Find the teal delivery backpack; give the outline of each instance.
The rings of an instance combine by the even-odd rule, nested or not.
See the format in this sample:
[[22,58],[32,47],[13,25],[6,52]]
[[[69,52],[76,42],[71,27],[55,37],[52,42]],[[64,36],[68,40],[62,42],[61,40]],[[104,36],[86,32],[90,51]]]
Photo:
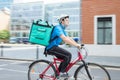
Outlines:
[[47,21],[37,20],[38,21],[33,21],[30,32],[29,37],[29,42],[32,43],[41,45],[45,46],[49,45],[50,41],[51,43],[51,38],[50,40],[52,32],[54,28],[54,26],[53,25],[49,25]]

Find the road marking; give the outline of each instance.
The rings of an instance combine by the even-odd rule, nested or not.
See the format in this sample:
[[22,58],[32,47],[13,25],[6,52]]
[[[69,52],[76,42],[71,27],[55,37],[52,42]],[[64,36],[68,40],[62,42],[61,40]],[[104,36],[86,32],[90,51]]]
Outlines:
[[14,64],[19,64],[26,63],[30,63],[32,62],[24,61],[13,61],[15,62],[8,60],[2,60],[7,62],[8,61],[11,63],[1,64],[0,67],[11,65]]
[[[6,66],[17,64],[28,63],[30,62],[26,61],[13,61],[15,62],[11,61],[8,60],[9,62],[11,63],[1,64],[0,67],[4,67],[2,68],[0,68],[0,70],[4,70],[9,71],[22,73],[27,73],[27,71],[17,70],[12,69],[8,68],[4,68]],[[7,61],[7,60],[3,60],[3,61]]]
[[3,70],[1,67],[0,70]]
[[11,64],[14,64],[12,63],[7,63],[5,64],[1,64],[0,67],[7,66]]
[[3,64],[1,65],[0,66],[1,67],[6,66],[10,64]]
[[0,70],[3,70],[15,72],[26,73],[27,73],[27,71],[17,70],[10,69],[6,68],[0,68]]

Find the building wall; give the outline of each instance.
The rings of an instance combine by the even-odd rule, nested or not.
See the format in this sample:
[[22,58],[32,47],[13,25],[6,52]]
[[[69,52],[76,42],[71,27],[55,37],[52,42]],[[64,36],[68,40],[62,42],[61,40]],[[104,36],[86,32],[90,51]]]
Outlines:
[[10,9],[13,2],[13,0],[0,0],[0,10],[4,8],[5,8],[5,7]]
[[11,16],[3,11],[0,11],[0,30],[8,30],[9,28],[10,17]]
[[116,35],[115,33],[116,39],[116,44],[120,44],[120,30],[119,32],[120,28],[120,21],[119,23],[120,19],[120,7],[119,3],[120,5],[120,0],[82,0],[82,42],[88,44],[94,44],[94,32],[95,34],[94,29],[94,16],[99,15],[113,15],[113,13],[116,17]]
[[10,13],[11,5],[13,4],[13,0],[0,0],[0,30],[7,29],[9,29],[10,23]]
[[33,20],[43,19],[44,17],[44,13],[43,8],[44,10],[43,1],[37,1],[39,2],[35,2],[21,3],[14,3],[11,7],[11,20],[10,33],[11,37],[15,37],[19,39],[19,40],[21,43],[23,39],[28,39],[28,38],[30,31],[30,30]]

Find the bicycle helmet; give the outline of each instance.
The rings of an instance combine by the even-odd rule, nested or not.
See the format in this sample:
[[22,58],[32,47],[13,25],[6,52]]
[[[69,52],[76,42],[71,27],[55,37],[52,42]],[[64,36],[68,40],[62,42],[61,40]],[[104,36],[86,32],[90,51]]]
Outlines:
[[60,24],[62,20],[66,18],[69,18],[69,15],[65,14],[61,14],[58,19],[58,20]]

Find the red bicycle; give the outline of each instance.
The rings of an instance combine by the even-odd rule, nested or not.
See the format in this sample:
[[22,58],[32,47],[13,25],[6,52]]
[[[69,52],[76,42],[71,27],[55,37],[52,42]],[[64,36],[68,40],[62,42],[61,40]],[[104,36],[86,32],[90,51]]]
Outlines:
[[[44,60],[40,60],[34,61],[34,62],[30,64],[28,72],[28,80],[111,80],[110,76],[107,70],[101,65],[94,63],[85,62],[85,58],[87,57],[87,50],[83,44],[82,43],[81,48],[82,49],[78,50],[78,57],[74,60],[70,62],[66,69],[66,73],[68,73],[68,71],[74,66],[72,65],[76,65],[78,68],[75,70],[74,75],[75,76],[71,76],[67,78],[65,77],[66,78],[61,78],[59,75],[60,73],[58,69],[59,63],[57,62],[61,62],[64,60],[59,59],[54,57],[53,60],[53,61]],[[81,54],[83,53],[86,55]],[[74,79],[71,79],[72,78]]]

